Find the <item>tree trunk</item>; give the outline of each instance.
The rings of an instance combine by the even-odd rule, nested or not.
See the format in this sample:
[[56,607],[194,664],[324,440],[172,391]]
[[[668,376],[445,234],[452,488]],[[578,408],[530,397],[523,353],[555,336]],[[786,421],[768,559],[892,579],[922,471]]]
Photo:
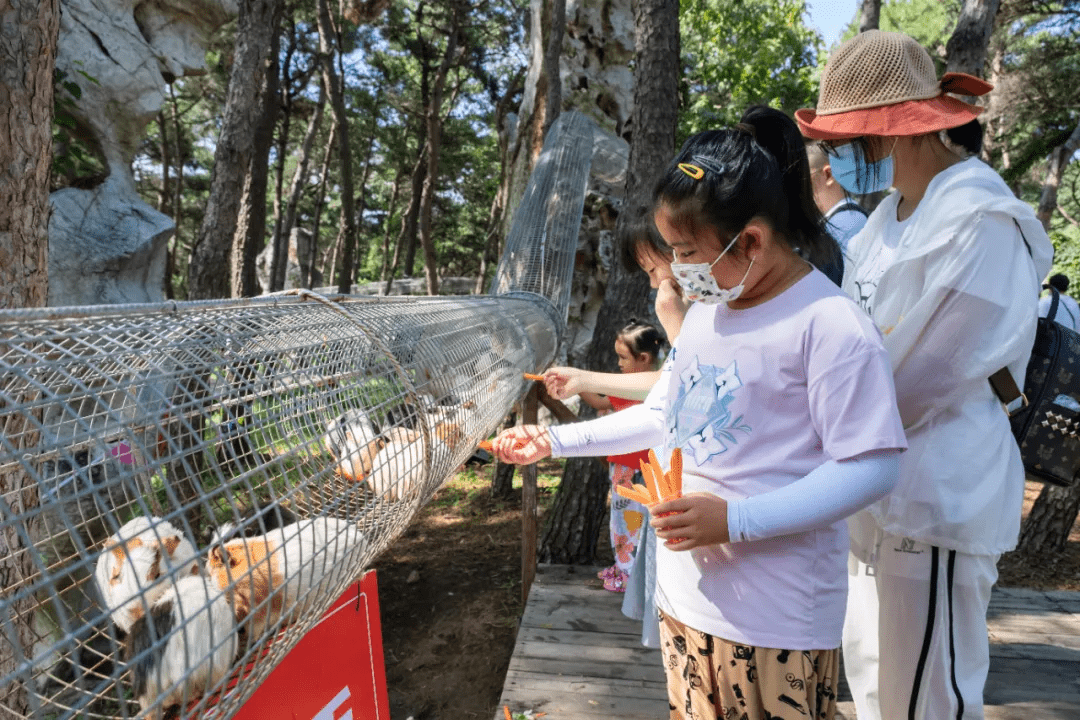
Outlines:
[[956,26],[946,45],[947,72],[962,72],[983,78],[988,46],[993,29],[995,17],[1001,0],[965,0]]
[[[269,277],[270,287],[262,290],[274,292],[283,290],[288,262],[288,231],[283,232],[282,223],[284,214],[283,185],[293,107],[292,98],[292,87],[293,79],[290,74],[297,41],[295,23],[289,22],[289,43],[283,58],[281,76],[283,80],[279,83],[280,101],[280,111],[283,117],[276,147],[275,194],[273,224],[270,243],[271,257]],[[320,84],[320,97],[324,94]]]
[[548,27],[548,40],[544,56],[543,75],[547,82],[544,107],[545,111],[543,122],[543,137],[546,138],[549,130],[561,112],[562,96],[562,91],[559,59],[561,55],[566,22],[566,0],[551,0],[550,13],[550,23]]
[[[287,263],[287,248],[292,229],[295,223],[299,200],[304,187],[309,165],[312,146],[322,120],[325,104],[326,95],[324,87],[321,83],[318,100],[302,142],[282,219],[275,228],[275,282],[277,282],[277,263]],[[301,284],[307,286],[310,282],[309,278],[301,278]],[[283,289],[285,276],[282,271],[280,285],[279,289]],[[318,244],[313,234],[312,249]],[[314,268],[314,254],[312,254],[310,267]],[[279,245],[284,245],[284,253]]]
[[158,189],[157,211],[166,213],[170,210],[171,200],[170,167],[172,162],[171,153],[164,110],[160,110],[156,116],[160,140],[159,152],[161,160],[162,174],[161,183]]
[[1040,197],[1037,214],[1045,229],[1049,232],[1052,216],[1058,204],[1057,197],[1062,178],[1069,163],[1073,160],[1077,150],[1080,149],[1080,124],[1073,130],[1065,144],[1057,148],[1050,154],[1047,171]]
[[419,220],[419,237],[424,256],[427,293],[433,296],[438,294],[438,269],[432,233],[432,210],[438,177],[441,147],[442,123],[442,105],[446,79],[453,62],[458,54],[459,33],[457,12],[455,11],[444,54],[431,86],[431,96],[426,108],[425,119],[427,139],[427,163],[426,176],[422,187]]
[[[41,307],[47,305],[48,265],[49,184],[52,152],[53,82],[60,13],[59,0],[9,0],[5,5],[4,32],[0,33],[0,55],[3,59],[0,77],[0,144],[0,308]],[[14,525],[8,525],[0,535],[0,603],[5,621],[5,638],[0,644],[0,676],[13,678],[0,689],[0,718],[30,717],[30,703],[25,689],[32,686],[29,667],[19,667],[30,655],[35,642],[33,623],[35,599],[28,595],[15,597],[20,588],[27,587],[37,573],[32,550]],[[19,465],[0,469],[0,495],[19,516],[38,507],[37,485]],[[32,452],[39,439],[34,422],[18,413],[7,413],[0,423],[0,433],[15,451]]]
[[1068,488],[1064,488],[1046,484],[1035,501],[1022,528],[1018,544],[1018,550],[1033,557],[1058,552],[1063,549],[1080,510],[1080,483]]
[[338,292],[348,294],[351,290],[353,259],[353,250],[355,246],[355,234],[354,189],[352,169],[351,147],[349,141],[349,127],[343,92],[344,78],[339,78],[334,65],[335,53],[341,51],[340,39],[333,31],[327,0],[318,0],[317,4],[320,45],[320,58],[324,82],[331,98],[331,105],[338,129],[338,153],[341,170],[340,174],[343,230],[341,262],[338,268]]
[[[658,176],[674,154],[677,108],[669,100],[677,89],[679,62],[679,25],[677,0],[638,0],[634,7],[636,61],[634,77],[635,91],[630,152],[624,201],[616,226],[617,243],[651,205],[650,192],[652,179]],[[540,556],[542,562],[591,563],[605,510],[604,500],[610,487],[606,463],[597,459],[572,459],[567,462],[556,500],[542,538]],[[618,373],[617,358],[613,350],[616,331],[632,316],[646,317],[650,314],[648,277],[642,272],[627,273],[617,260],[613,260],[604,298],[597,318],[593,338],[584,359],[589,369]]]
[[861,7],[859,33],[864,32],[879,29],[879,24],[881,0],[862,0]]
[[234,53],[221,132],[217,142],[209,197],[201,226],[193,247],[188,272],[188,299],[210,299],[227,297],[230,289],[230,262],[241,202],[256,145],[254,129],[259,127],[265,107],[262,100],[275,25],[281,9],[281,0],[240,0]]
[[[312,234],[311,253],[309,265],[310,273],[307,284],[309,288],[314,286],[316,268],[316,262],[321,230],[321,217],[325,202],[326,189],[330,164],[336,142],[337,124],[333,123],[330,130],[320,175],[320,180],[317,191]],[[319,272],[325,269],[321,265]],[[325,274],[321,277],[325,281]]]
[[279,54],[281,13],[277,13],[272,21],[271,47],[261,100],[263,111],[256,127],[254,145],[241,202],[233,246],[232,297],[252,297],[259,294],[260,290],[256,269],[257,257],[266,245],[266,200],[269,175],[269,159],[279,108],[278,92],[280,83],[280,69],[277,59]]
[[414,252],[420,209],[420,204],[427,165],[424,153],[427,145],[426,140],[426,130],[418,143],[418,156],[411,177],[411,190],[409,204],[402,218],[402,223],[389,272],[386,278],[385,295],[389,295],[393,279],[398,266],[402,249],[406,248],[405,276],[411,276],[411,267],[408,255],[410,247]]
[[401,182],[403,174],[400,169],[394,179],[391,190],[391,195],[387,207],[384,219],[382,249],[382,258],[381,269],[379,277],[380,281],[386,282],[390,259],[390,250],[389,246],[391,230],[391,222],[396,208],[399,195]]

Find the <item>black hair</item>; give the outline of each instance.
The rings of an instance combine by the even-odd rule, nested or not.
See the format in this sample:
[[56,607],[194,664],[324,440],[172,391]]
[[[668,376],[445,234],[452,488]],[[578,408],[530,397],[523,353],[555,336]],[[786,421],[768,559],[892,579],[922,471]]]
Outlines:
[[633,219],[626,230],[619,239],[619,258],[624,268],[629,272],[634,272],[640,270],[639,257],[643,252],[653,253],[671,259],[671,251],[664,242],[654,224],[651,213],[643,211],[639,216]]
[[[731,128],[698,133],[686,141],[655,187],[653,195],[654,208],[664,204],[671,213],[673,223],[695,236],[703,225],[715,228],[721,236],[734,237],[753,217],[762,217],[793,248],[817,267],[822,268],[839,263],[840,252],[836,241],[826,232],[822,214],[814,202],[805,142],[794,122],[784,112],[763,106],[752,106],[743,115],[741,122]],[[680,168],[681,164],[692,165],[705,171],[696,179]]]
[[951,142],[963,148],[970,154],[975,155],[981,152],[983,141],[983,127],[975,118],[966,124],[946,130],[946,134]]
[[630,351],[635,357],[642,354],[648,354],[655,362],[659,357],[659,353],[666,343],[663,333],[651,324],[639,321],[635,318],[631,318],[628,323],[617,334],[615,338],[625,343]]
[[1058,290],[1058,292],[1063,293],[1067,292],[1069,285],[1069,280],[1066,275],[1059,273],[1050,277],[1047,282],[1051,286]]

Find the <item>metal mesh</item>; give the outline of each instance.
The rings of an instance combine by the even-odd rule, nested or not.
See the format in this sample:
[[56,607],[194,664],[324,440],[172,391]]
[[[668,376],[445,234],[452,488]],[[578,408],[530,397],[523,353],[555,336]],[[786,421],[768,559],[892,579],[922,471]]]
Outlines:
[[[521,240],[503,258],[504,295],[422,299],[327,297],[303,290],[254,300],[0,311],[0,552],[16,569],[0,580],[0,710],[17,714],[4,700],[20,687],[28,694],[32,717],[127,718],[141,714],[228,718],[369,563],[400,535],[420,507],[497,426],[527,387],[521,373],[541,370],[556,356],[559,335],[553,307],[564,317],[582,201],[553,173],[562,172],[563,147],[555,142],[541,159],[549,180],[514,217],[518,235],[540,243],[539,262],[527,265]],[[577,161],[572,186],[584,195]],[[559,202],[541,201],[544,191],[562,196]]]
[[503,257],[492,285],[492,294],[532,293],[546,299],[553,318],[561,329],[566,324],[578,235],[594,148],[595,123],[576,111],[563,112],[553,125],[532,173],[506,239]]

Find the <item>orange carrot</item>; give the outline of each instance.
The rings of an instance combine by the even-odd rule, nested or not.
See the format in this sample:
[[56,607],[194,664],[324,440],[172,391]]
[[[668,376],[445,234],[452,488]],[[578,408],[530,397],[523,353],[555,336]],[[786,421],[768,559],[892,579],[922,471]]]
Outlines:
[[670,463],[669,477],[671,489],[676,497],[681,497],[682,489],[682,455],[680,447],[675,447],[672,452]]
[[644,490],[637,486],[630,488],[620,485],[616,487],[616,492],[624,498],[638,502],[648,506],[656,501]]
[[489,452],[493,452],[493,445],[492,440],[482,440],[477,445],[478,449],[481,449]]
[[649,493],[653,499],[653,502],[658,502],[662,499],[657,487],[657,483],[652,471],[651,466],[647,464],[643,461],[639,461],[643,478],[645,479],[647,488]]
[[523,373],[524,379],[531,381],[543,381],[543,375],[539,375],[530,373]]
[[511,713],[508,707],[509,706],[504,705],[504,708],[505,720],[513,720],[512,717]]
[[658,486],[659,494],[661,499],[667,499],[671,491],[667,488],[667,479],[654,450],[650,449],[648,454],[654,477]]

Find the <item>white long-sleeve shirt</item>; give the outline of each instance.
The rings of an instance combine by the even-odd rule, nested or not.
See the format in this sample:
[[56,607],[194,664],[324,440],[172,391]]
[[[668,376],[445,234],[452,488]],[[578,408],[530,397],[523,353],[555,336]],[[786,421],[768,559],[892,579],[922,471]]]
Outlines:
[[[883,200],[849,248],[851,258],[843,289],[869,313],[883,334],[894,372],[898,405],[910,447],[902,457],[899,483],[892,493],[869,508],[879,530],[971,554],[995,554],[1014,548],[1019,529],[1025,472],[1008,421],[986,378],[1006,366],[1021,387],[1034,338],[1039,280],[1048,272],[1053,252],[1048,237],[1029,206],[1016,198],[996,173],[974,157],[935,175],[911,217],[897,221],[898,192]],[[852,537],[852,550],[868,560],[872,537]]]

